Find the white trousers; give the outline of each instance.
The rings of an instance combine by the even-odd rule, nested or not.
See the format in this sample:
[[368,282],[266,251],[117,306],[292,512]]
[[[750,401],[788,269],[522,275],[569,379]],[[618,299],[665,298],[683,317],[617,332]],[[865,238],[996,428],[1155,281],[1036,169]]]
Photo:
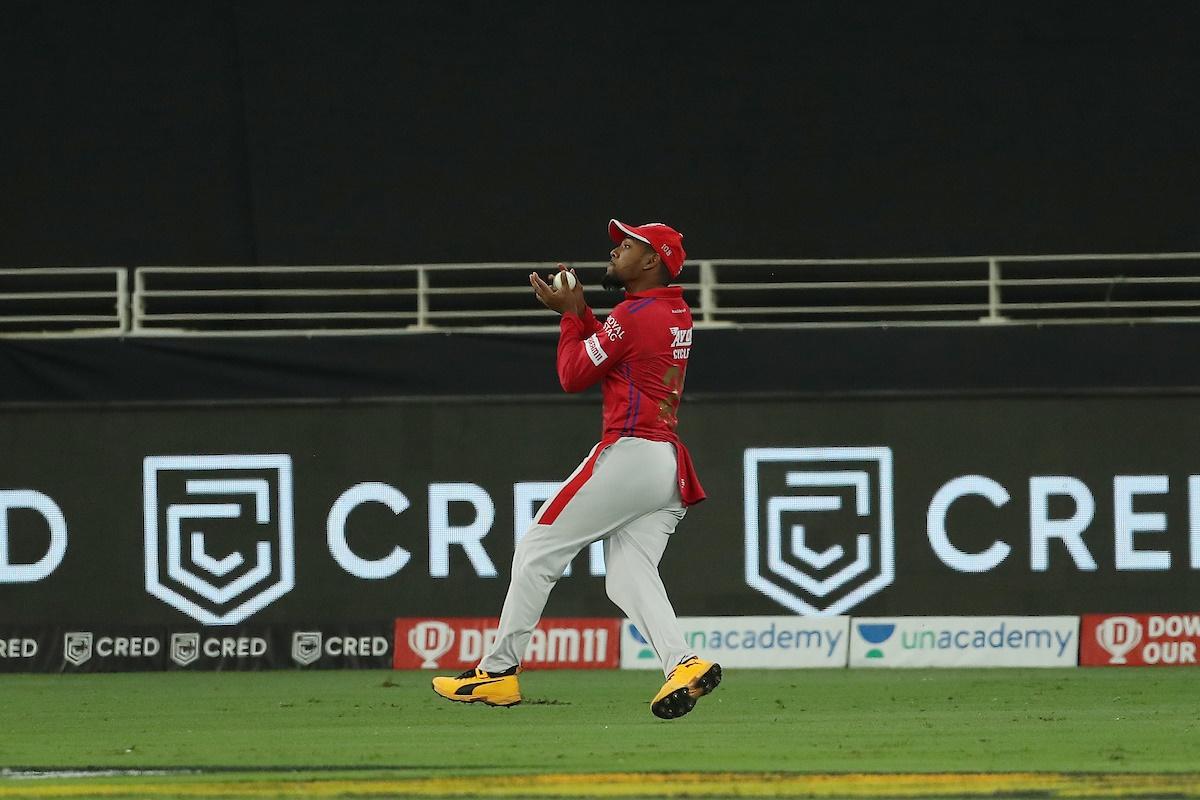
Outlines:
[[510,584],[499,622],[498,640],[478,666],[490,672],[500,672],[520,663],[552,589],[574,557],[593,542],[603,539],[607,594],[637,628],[661,660],[665,674],[694,652],[686,645],[657,568],[672,533],[685,514],[678,487],[675,449],[672,444],[625,436],[609,446],[591,463],[595,450],[542,507],[514,552]]

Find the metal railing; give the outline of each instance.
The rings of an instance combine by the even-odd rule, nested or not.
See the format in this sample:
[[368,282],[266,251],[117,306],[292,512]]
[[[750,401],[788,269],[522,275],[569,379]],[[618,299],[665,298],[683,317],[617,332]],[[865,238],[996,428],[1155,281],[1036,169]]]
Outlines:
[[[170,334],[254,334],[295,333],[318,334],[424,332],[439,330],[505,330],[555,327],[546,310],[535,301],[526,277],[530,271],[549,272],[553,265],[528,263],[467,264],[220,267],[141,267],[135,271],[132,332]],[[601,266],[594,262],[578,268]]]
[[127,287],[127,271],[123,268],[62,268],[45,268],[0,269],[0,336],[26,335],[79,337],[120,335],[131,330],[130,297]]
[[[323,335],[457,331],[498,332],[555,330],[555,318],[535,301],[526,279],[530,270],[548,274],[555,266],[549,263],[493,263],[350,266],[142,267],[134,269],[131,291],[126,291],[124,268],[0,270],[0,309],[0,335],[113,335],[170,336]],[[1200,322],[1200,253],[1160,253],[896,259],[711,259],[688,261],[682,285],[698,327],[787,327]],[[605,262],[575,263],[598,314],[606,313],[618,296],[597,290]]]

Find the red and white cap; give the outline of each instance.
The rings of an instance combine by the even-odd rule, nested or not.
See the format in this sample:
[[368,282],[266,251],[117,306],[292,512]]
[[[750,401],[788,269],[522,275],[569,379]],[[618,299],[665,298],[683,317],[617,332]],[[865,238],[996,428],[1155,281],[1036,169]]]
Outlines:
[[678,277],[686,259],[686,253],[682,245],[683,235],[664,223],[648,223],[638,226],[629,225],[612,218],[609,224],[609,235],[613,242],[620,243],[627,237],[634,238],[647,244],[657,252],[673,278]]

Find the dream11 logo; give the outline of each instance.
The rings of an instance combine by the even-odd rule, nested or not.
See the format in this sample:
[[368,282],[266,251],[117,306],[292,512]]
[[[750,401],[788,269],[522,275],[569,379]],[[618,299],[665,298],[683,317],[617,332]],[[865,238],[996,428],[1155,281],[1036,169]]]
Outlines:
[[749,448],[744,453],[745,577],[747,585],[801,615],[839,615],[891,584],[894,576],[893,463],[890,447],[829,447],[825,448]]
[[283,454],[238,455],[147,456],[144,461],[145,586],[150,594],[206,625],[235,625],[290,591],[294,585],[294,547],[291,457]]
[[1096,629],[1095,633],[1098,644],[1110,654],[1109,663],[1113,664],[1122,665],[1127,663],[1126,655],[1140,643],[1143,637],[1143,627],[1137,619],[1124,616],[1115,616],[1104,620]]

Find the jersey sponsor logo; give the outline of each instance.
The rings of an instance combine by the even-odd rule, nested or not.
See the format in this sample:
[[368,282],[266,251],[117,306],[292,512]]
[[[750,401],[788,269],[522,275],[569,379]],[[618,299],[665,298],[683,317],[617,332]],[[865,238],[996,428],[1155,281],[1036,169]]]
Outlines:
[[598,338],[598,334],[594,334],[584,342],[585,351],[595,366],[598,366],[609,357],[602,347]]
[[681,328],[673,326],[669,328],[673,338],[672,345],[673,351],[672,358],[675,360],[682,360],[688,358],[692,341],[692,328]]
[[624,337],[624,333],[623,328],[615,318],[610,316],[607,319],[603,327],[603,331],[610,341],[616,341]]
[[[435,669],[460,671],[476,666],[493,647],[498,639],[498,618],[491,617],[465,618],[400,618],[395,621],[395,647],[392,666],[397,669]],[[522,665],[540,668],[601,669],[618,667],[620,652],[620,620],[613,618],[543,618],[534,630],[522,659]]]

